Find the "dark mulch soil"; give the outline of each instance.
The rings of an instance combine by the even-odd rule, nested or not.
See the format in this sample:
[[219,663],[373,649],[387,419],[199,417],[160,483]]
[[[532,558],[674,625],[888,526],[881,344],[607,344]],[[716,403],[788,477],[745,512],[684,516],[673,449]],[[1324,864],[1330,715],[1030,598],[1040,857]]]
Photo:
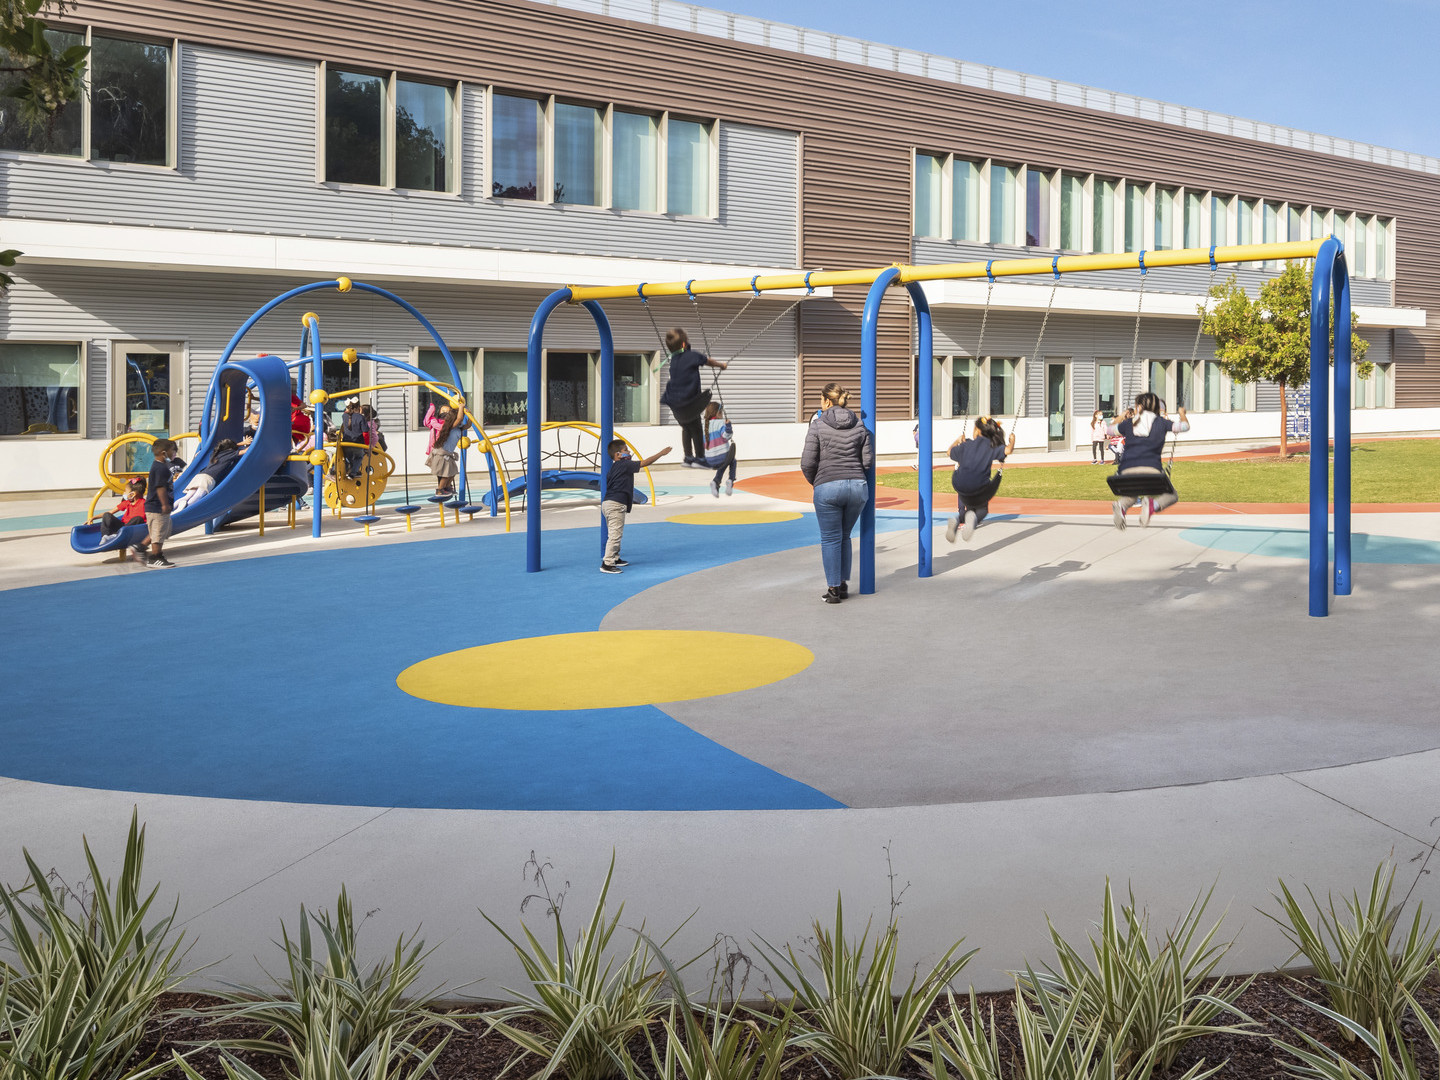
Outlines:
[[[1324,1003],[1323,988],[1313,979],[1293,979],[1275,974],[1259,977],[1237,1003],[1256,1023],[1253,1035],[1219,1033],[1192,1040],[1182,1050],[1169,1075],[1178,1076],[1201,1058],[1209,1065],[1226,1061],[1216,1076],[1225,1080],[1282,1080],[1289,1057],[1275,1046],[1272,1037],[1300,1045],[1295,1028],[1347,1054],[1364,1072],[1373,1073],[1373,1065],[1363,1044],[1343,1041],[1335,1023],[1297,1000],[1294,994]],[[229,1022],[218,1025],[176,1014],[176,1010],[197,1009],[217,1002],[201,994],[173,994],[162,998],[162,1009],[136,1059],[169,1057],[172,1051],[190,1052],[189,1063],[207,1080],[226,1080],[215,1050],[194,1050],[194,1044],[220,1038],[257,1038],[264,1033],[256,1024]],[[495,1080],[515,1054],[513,1044],[490,1031],[482,1020],[473,1017],[481,1007],[460,1012],[462,1030],[454,1032],[436,1064],[436,1080]],[[980,995],[980,1008],[988,1018],[992,1007],[1002,1047],[1018,1054],[1012,993]],[[1405,1033],[1423,1076],[1440,1076],[1440,1060],[1412,1017],[1405,1024]],[[786,1073],[786,1080],[834,1080],[813,1058],[798,1058]],[[268,1080],[280,1080],[284,1073],[277,1058],[243,1053],[238,1055]],[[1440,985],[1433,981],[1417,996],[1431,1017],[1440,1016]],[[539,1069],[539,1063],[525,1062],[507,1074],[520,1080]],[[648,1050],[643,1039],[630,1048],[638,1060],[649,1064]],[[926,1074],[912,1061],[900,1076],[921,1080]]]

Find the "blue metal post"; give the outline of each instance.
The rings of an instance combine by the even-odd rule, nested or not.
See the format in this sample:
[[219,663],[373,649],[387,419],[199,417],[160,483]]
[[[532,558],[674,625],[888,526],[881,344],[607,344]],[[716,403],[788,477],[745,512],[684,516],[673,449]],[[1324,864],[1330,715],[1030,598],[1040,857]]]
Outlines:
[[[876,435],[877,338],[879,306],[885,291],[899,276],[899,268],[891,267],[880,273],[869,289],[863,311],[861,331],[861,397],[862,421],[870,432],[872,445],[878,446]],[[867,471],[868,497],[861,518],[859,593],[873,594],[875,589],[875,470],[873,464]]]
[[[614,384],[614,352],[613,335],[609,321],[600,303],[596,301],[587,301],[582,304],[591,314],[599,331],[600,343],[600,374],[600,495],[603,500],[611,464],[608,447],[614,436],[613,424],[614,410],[613,398]],[[602,557],[608,537],[608,529],[603,513],[600,517],[600,541]]]
[[1343,252],[1335,259],[1332,282],[1334,302],[1334,410],[1335,416],[1333,480],[1334,492],[1334,594],[1349,595],[1352,591],[1351,568],[1351,405],[1352,382],[1351,306],[1347,264]]
[[[322,534],[323,467],[319,464],[312,466],[312,538],[320,538]],[[313,320],[308,320],[306,326],[310,339],[309,351],[314,358],[311,363],[312,382],[318,389],[321,385],[320,364],[321,347],[317,318]],[[315,403],[313,407],[312,431],[314,435],[313,446],[315,450],[324,451],[324,403]],[[305,398],[301,398],[303,408]],[[264,512],[263,504],[259,509]]]
[[563,288],[552,293],[541,302],[532,318],[528,339],[527,360],[527,465],[526,478],[527,572],[533,573],[541,571],[541,406],[543,389],[541,375],[544,326],[554,308],[570,299],[572,290]]
[[934,373],[932,320],[927,298],[920,283],[914,281],[906,286],[914,306],[918,325],[917,390],[919,519],[918,524],[918,577],[927,578],[933,575],[933,395]]
[[1310,377],[1311,447],[1309,485],[1310,490],[1309,529],[1308,613],[1313,617],[1327,617],[1329,601],[1329,454],[1329,351],[1330,299],[1332,278],[1341,249],[1339,242],[1332,237],[1324,242],[1316,257],[1313,273],[1310,330]]

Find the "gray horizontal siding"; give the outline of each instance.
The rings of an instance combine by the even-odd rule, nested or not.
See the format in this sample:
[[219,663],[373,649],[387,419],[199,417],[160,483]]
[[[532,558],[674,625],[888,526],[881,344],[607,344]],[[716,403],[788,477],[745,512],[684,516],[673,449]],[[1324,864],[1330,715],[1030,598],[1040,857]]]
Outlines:
[[746,125],[720,124],[720,219],[682,219],[577,206],[531,204],[485,199],[479,188],[485,144],[482,87],[464,87],[460,141],[464,182],[459,195],[448,195],[320,184],[316,178],[319,98],[315,63],[207,47],[183,46],[180,53],[179,169],[114,168],[86,162],[29,159],[3,161],[6,213],[22,217],[464,247],[783,266],[796,266],[798,247],[798,137],[793,133]]
[[86,438],[107,438],[111,432],[108,425],[109,411],[108,402],[110,362],[109,341],[105,339],[92,339],[86,345],[86,357],[85,376],[88,382],[85,388],[86,406]]
[[[27,265],[0,311],[0,338],[90,341],[87,431],[102,438],[110,425],[106,372],[109,339],[184,343],[188,354],[186,426],[197,424],[211,375],[226,344],[243,321],[269,299],[303,281],[274,277],[95,270]],[[300,341],[302,313],[315,310],[326,347],[349,345],[409,362],[413,348],[433,345],[423,328],[399,307],[370,293],[323,290],[288,301],[261,320],[244,339],[240,355],[271,352],[293,360]],[[374,282],[398,293],[422,311],[452,349],[526,350],[530,317],[546,291]],[[728,411],[736,422],[791,421],[794,417],[796,316],[792,310],[745,351],[722,378]],[[743,300],[705,297],[703,313],[717,357],[729,357],[787,308],[779,299],[756,302],[723,336],[719,333],[740,310]],[[662,348],[638,300],[606,302],[617,351],[656,354]],[[561,306],[547,324],[545,343],[549,350],[592,351],[599,348],[594,322],[582,308]],[[689,301],[664,298],[651,302],[659,327],[684,326],[699,344],[701,336]],[[408,414],[403,390],[379,394],[382,423],[387,430],[400,431]]]
[[[1027,258],[1050,258],[1056,255],[1074,254],[1051,249],[1020,249],[976,243],[917,237],[914,241],[912,259],[918,265]],[[1209,265],[1151,268],[1145,276],[1145,290],[1150,292],[1204,295],[1212,280]],[[1141,275],[1134,270],[1073,273],[1061,276],[1063,287],[1139,291]],[[1251,296],[1257,294],[1262,283],[1279,273],[1278,264],[1220,264],[1213,281],[1221,285],[1232,273]],[[1393,282],[1386,280],[1351,278],[1352,303],[1373,306],[1391,306],[1393,302]],[[1047,273],[1004,280],[1011,282],[1047,288],[1054,279]]]

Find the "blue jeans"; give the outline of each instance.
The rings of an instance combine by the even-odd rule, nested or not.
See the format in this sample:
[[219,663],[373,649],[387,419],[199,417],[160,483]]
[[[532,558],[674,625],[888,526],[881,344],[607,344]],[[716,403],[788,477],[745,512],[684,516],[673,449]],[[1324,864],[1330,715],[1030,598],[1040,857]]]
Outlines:
[[846,582],[851,574],[852,550],[850,536],[868,500],[869,492],[867,481],[861,479],[847,479],[826,482],[814,487],[813,502],[820,533],[822,560],[827,586],[837,587]]

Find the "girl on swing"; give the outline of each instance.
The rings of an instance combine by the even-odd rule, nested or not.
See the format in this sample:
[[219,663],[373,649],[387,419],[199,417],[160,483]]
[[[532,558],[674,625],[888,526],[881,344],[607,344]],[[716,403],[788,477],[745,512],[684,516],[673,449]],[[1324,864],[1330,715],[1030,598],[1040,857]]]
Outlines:
[[1015,434],[1011,434],[1007,443],[1002,426],[992,418],[985,416],[975,420],[972,437],[967,439],[961,434],[950,447],[949,457],[957,463],[951,478],[958,497],[958,513],[950,518],[945,533],[947,542],[954,543],[958,531],[962,540],[968,542],[978,526],[988,514],[989,503],[999,489],[1004,469],[997,468],[992,477],[991,464],[1002,462],[1014,450]]
[[[1178,420],[1172,421],[1164,415],[1161,400],[1151,391],[1137,396],[1135,409],[1128,410],[1122,418],[1106,427],[1110,435],[1118,434],[1124,438],[1124,452],[1117,466],[1120,474],[1152,474],[1162,478],[1166,476],[1162,463],[1165,444],[1171,432],[1180,433],[1189,431],[1185,407],[1178,408]],[[1148,526],[1152,514],[1160,512],[1178,502],[1178,495],[1172,491],[1155,496],[1122,496],[1112,504],[1114,524],[1119,531],[1126,529],[1126,512],[1139,501],[1141,526]]]
[[706,433],[703,416],[710,399],[710,392],[702,389],[699,369],[704,366],[725,370],[729,364],[705,356],[691,348],[685,332],[677,327],[665,333],[665,344],[670,353],[670,374],[662,402],[669,407],[682,432],[683,467],[708,468],[705,458]]

